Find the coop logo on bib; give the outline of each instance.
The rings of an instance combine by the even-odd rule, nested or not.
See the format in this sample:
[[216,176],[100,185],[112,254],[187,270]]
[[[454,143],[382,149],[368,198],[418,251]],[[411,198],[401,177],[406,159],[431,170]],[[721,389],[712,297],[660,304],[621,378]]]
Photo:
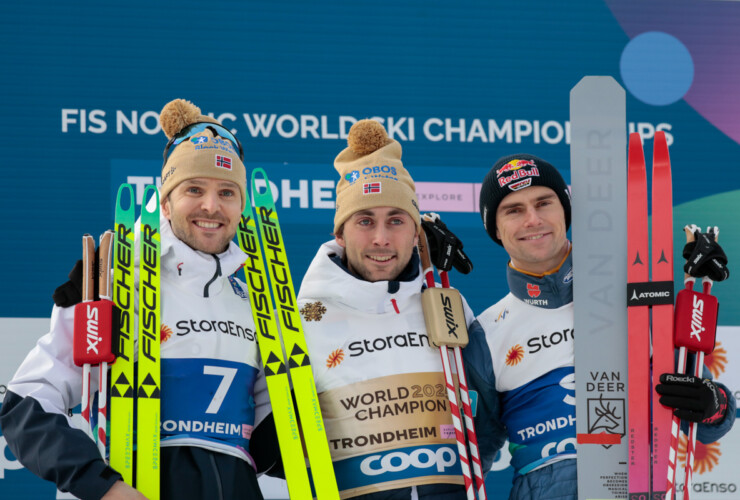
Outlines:
[[452,470],[457,463],[456,453],[451,447],[443,446],[435,450],[426,448],[406,449],[383,454],[370,455],[361,462],[360,469],[363,474],[370,476],[377,476],[385,474],[403,473],[411,469],[417,471],[416,475],[422,470],[431,469],[436,473],[452,473]]

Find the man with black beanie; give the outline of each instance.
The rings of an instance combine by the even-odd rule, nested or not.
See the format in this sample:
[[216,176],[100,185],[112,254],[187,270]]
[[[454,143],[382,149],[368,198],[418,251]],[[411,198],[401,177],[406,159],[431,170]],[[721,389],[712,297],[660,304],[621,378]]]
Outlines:
[[[471,327],[470,342],[464,353],[470,384],[479,394],[476,426],[484,471],[489,469],[495,454],[500,420],[506,426],[515,474],[510,500],[577,499],[574,346],[571,244],[567,237],[571,216],[570,191],[558,170],[546,161],[530,154],[516,154],[499,159],[484,179],[480,195],[480,211],[486,231],[497,244],[502,245],[510,256],[506,275],[511,292],[476,318],[482,329]],[[660,402],[680,410],[696,406],[695,420],[700,422],[697,438],[704,443],[713,442],[730,430],[735,417],[735,402],[729,390],[721,384],[705,380],[696,391],[679,390],[682,396]],[[696,381],[671,381],[672,387],[694,388]]]

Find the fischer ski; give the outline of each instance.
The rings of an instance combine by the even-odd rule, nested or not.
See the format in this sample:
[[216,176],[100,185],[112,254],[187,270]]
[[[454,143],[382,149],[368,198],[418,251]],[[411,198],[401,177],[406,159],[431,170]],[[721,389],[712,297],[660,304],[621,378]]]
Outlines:
[[578,490],[578,499],[623,499],[628,497],[626,420],[627,344],[626,340],[627,318],[625,290],[627,273],[626,141],[627,137],[625,92],[612,77],[586,76],[574,87],[570,96],[573,265],[575,352],[575,377]]
[[[301,324],[301,320],[295,307],[296,300],[282,237],[266,174],[262,169],[255,169],[248,192],[253,192],[258,220],[254,216],[248,194],[237,234],[240,247],[249,257],[244,267],[252,312],[259,338],[258,343],[262,359],[289,492],[291,498],[340,499],[321,413],[317,409],[319,404]],[[312,493],[301,437],[305,440],[316,495]],[[268,187],[266,193],[260,194],[254,183],[258,172]],[[288,369],[293,385],[296,403],[301,416],[301,434],[292,397]],[[260,244],[259,232],[270,260],[266,260]],[[273,316],[273,310],[277,311],[280,324],[278,329],[278,319]],[[286,364],[284,353],[290,353]],[[267,274],[268,263],[271,279]]]
[[271,405],[290,498],[313,498],[305,462],[303,449],[277,325],[273,313],[273,305],[270,294],[264,258],[260,246],[256,224],[252,211],[252,204],[248,194],[237,232],[237,237],[240,248],[249,256],[244,266],[245,278],[248,286],[250,303],[253,317]]
[[[110,407],[111,414],[116,416],[110,420],[110,466],[122,475],[124,481],[133,487],[134,409],[134,337],[135,332],[133,322],[135,317],[134,266],[134,249],[135,199],[131,184],[122,184],[119,188],[116,201],[114,250],[113,299],[120,313],[117,358],[111,369]],[[128,201],[128,209],[124,208],[125,197]]]
[[[86,422],[86,431],[97,443],[102,457],[106,459],[106,445],[110,445],[110,466],[120,473],[124,481],[152,500],[158,500],[160,479],[159,436],[160,414],[159,406],[160,368],[159,354],[160,342],[160,263],[159,207],[157,189],[153,186],[146,186],[144,199],[150,198],[152,209],[142,208],[140,237],[140,278],[138,328],[139,338],[138,377],[134,376],[135,298],[136,294],[134,286],[135,202],[131,185],[123,184],[119,189],[116,202],[115,231],[106,231],[100,238],[98,262],[96,266],[94,241],[90,235],[83,236],[83,301],[75,306],[74,333],[74,363],[83,368],[82,416]],[[98,419],[96,432],[92,433],[90,413],[91,404],[90,367],[99,365],[98,390]],[[109,423],[107,398],[108,380],[108,363],[112,363],[110,391],[111,418]],[[93,284],[96,267],[99,281],[98,290],[99,300],[94,300]],[[138,402],[138,419],[134,422],[134,398]],[[136,435],[137,459],[134,464],[134,445]],[[116,266],[111,274],[111,256]],[[133,385],[137,377],[138,383],[135,391]],[[137,480],[134,485],[134,466]]]
[[[265,259],[269,269],[271,288],[276,307],[280,328],[280,332],[287,357],[287,364],[295,395],[297,408],[299,413],[302,433],[306,446],[314,488],[318,499],[339,499],[338,489],[319,401],[299,312],[283,238],[267,175],[263,169],[258,168],[252,171],[250,189],[254,196],[257,226],[260,232]],[[256,182],[260,177],[264,184],[264,191],[260,192]]]
[[136,391],[137,404],[136,447],[137,454],[136,465],[136,489],[150,500],[158,500],[160,492],[160,394],[161,381],[160,360],[160,260],[161,246],[159,222],[159,195],[155,186],[150,185],[145,188],[142,207],[139,248],[139,276],[138,347]]
[[648,196],[646,170],[641,139],[639,133],[632,133],[629,138],[627,207],[628,227],[628,293],[628,352],[630,364],[628,378],[629,473],[629,500],[650,500],[650,470],[651,460],[650,437],[650,387],[646,386],[646,381],[650,381],[650,316],[648,305],[632,305],[632,297],[637,297],[636,284],[648,282],[649,277],[648,214]]

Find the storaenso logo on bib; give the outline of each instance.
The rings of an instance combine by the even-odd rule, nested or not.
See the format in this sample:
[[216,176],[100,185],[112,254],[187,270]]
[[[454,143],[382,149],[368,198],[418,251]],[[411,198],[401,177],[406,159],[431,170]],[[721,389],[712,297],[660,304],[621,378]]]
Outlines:
[[391,335],[370,340],[354,341],[349,344],[348,349],[350,357],[355,357],[360,356],[366,353],[371,353],[388,349],[396,348],[417,347],[429,347],[430,343],[427,335],[414,332],[407,332],[403,334]]
[[[457,454],[451,447],[444,446],[436,449],[420,448],[408,448],[403,451],[396,451],[384,454],[370,455],[361,462],[360,469],[363,474],[370,476],[376,476],[384,474],[398,474],[403,473],[403,477],[411,477],[437,473],[444,474],[455,474],[459,472],[459,467],[455,467],[457,463]],[[381,478],[385,481],[398,478]]]

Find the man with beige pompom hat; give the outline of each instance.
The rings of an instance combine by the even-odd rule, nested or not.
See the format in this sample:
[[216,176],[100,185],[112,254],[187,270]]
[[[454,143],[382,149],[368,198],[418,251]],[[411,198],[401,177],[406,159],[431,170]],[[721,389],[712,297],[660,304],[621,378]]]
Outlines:
[[[305,275],[298,296],[321,407],[341,497],[368,500],[420,498],[425,500],[466,499],[439,351],[429,343],[421,305],[423,278],[416,246],[422,226],[414,182],[401,161],[402,148],[398,142],[388,137],[382,125],[374,120],[360,120],[349,130],[348,145],[333,162],[339,174],[334,221],[334,239],[322,245]],[[467,309],[469,323],[473,314]]]
[[[250,439],[260,434],[254,427],[269,407],[266,391],[255,391],[255,383],[263,376],[246,285],[233,276],[247,257],[232,241],[245,203],[246,176],[241,145],[231,132],[187,100],[178,99],[166,104],[159,118],[169,140],[164,153],[161,193],[161,438],[161,498],[182,499],[225,498],[262,499],[256,477],[257,464],[250,452]],[[50,332],[38,341],[9,384],[0,419],[3,432],[14,455],[33,472],[82,499],[145,498],[121,480],[119,473],[108,466],[86,434],[68,424],[67,409],[80,404],[82,372],[72,361],[73,305],[80,300],[74,279],[57,290]],[[222,383],[227,380],[232,384],[221,399]]]

